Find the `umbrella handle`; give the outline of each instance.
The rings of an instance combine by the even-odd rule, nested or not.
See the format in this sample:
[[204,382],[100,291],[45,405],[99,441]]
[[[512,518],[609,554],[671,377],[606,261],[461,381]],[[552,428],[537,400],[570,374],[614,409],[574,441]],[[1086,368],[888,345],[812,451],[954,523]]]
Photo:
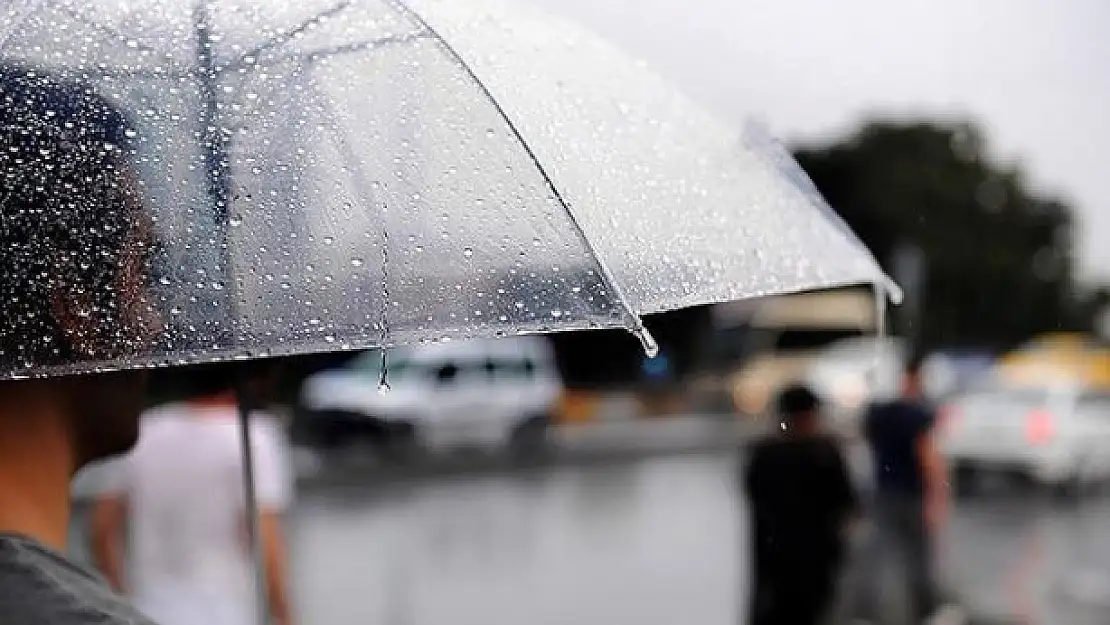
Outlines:
[[242,461],[242,474],[244,487],[245,517],[246,530],[253,567],[257,606],[257,621],[259,625],[270,625],[269,600],[264,559],[259,528],[259,512],[255,486],[253,452],[251,441],[250,422],[251,404],[246,376],[242,375],[237,382],[236,390]]

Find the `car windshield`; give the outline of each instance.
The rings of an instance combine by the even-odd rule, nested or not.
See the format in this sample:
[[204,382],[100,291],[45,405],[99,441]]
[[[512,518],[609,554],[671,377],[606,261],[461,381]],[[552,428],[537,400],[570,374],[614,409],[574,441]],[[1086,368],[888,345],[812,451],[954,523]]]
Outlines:
[[773,345],[774,351],[783,352],[812,350],[822,348],[843,339],[857,337],[861,334],[858,330],[830,329],[799,329],[780,332],[775,338]]
[[1009,404],[1042,405],[1048,402],[1054,397],[1070,392],[1070,389],[1063,387],[1032,387],[1013,385],[991,384],[985,384],[969,390],[963,394],[964,401],[974,402],[1004,402]]

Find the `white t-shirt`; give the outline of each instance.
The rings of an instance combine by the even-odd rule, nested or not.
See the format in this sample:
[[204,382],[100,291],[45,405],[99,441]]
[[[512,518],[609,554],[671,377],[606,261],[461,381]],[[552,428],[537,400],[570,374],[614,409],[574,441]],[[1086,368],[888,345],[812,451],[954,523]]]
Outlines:
[[[257,622],[253,570],[245,524],[245,502],[239,425],[235,408],[199,408],[184,404],[172,404],[149,411],[143,418],[139,441],[133,452],[105,466],[102,478],[105,492],[123,494],[127,497],[130,529],[128,584],[135,606],[162,625],[209,623],[213,625],[249,625]],[[251,414],[251,437],[257,500],[261,509],[284,510],[291,502],[293,487],[287,446],[281,425],[274,417],[262,412]]]

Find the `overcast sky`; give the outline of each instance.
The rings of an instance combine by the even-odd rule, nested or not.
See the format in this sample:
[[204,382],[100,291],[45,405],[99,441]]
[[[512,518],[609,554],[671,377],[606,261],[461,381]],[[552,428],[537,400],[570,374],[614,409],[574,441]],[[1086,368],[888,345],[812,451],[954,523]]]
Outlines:
[[573,19],[623,46],[729,122],[739,124],[750,114],[764,119],[778,136],[793,141],[842,135],[872,112],[889,116],[956,115],[977,120],[984,124],[995,158],[1020,161],[1036,188],[1062,195],[1076,207],[1080,220],[1081,265],[1086,273],[1110,280],[1110,2],[1103,0],[585,0],[527,0]]

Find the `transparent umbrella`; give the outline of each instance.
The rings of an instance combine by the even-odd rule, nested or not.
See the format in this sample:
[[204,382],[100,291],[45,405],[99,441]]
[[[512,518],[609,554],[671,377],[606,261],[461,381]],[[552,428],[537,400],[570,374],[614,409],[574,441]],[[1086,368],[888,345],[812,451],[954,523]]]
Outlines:
[[[14,376],[390,345],[424,340],[619,326],[641,333],[643,314],[758,295],[864,282],[889,284],[867,252],[814,193],[788,155],[762,136],[745,142],[619,52],[571,27],[494,2],[306,0],[272,3],[54,0],[16,4],[0,32],[0,54],[8,65],[84,84],[126,113],[128,128],[119,148],[130,165],[126,192],[149,218],[150,242],[158,249],[145,274],[147,323],[107,327],[113,348],[75,351],[42,344],[34,319],[14,324],[20,340],[7,339],[0,357],[0,374]],[[64,151],[45,149],[17,156],[26,164],[50,165]],[[43,126],[50,111],[24,106],[8,116]],[[18,264],[30,284],[50,278],[30,265]]]
[[628,328],[653,352],[641,315],[753,296],[862,283],[898,295],[865,248],[825,204],[783,148],[758,131],[739,137],[616,49],[566,24],[493,0],[301,0],[290,2],[143,0],[32,0],[7,4],[0,32],[0,166],[5,306],[0,313],[0,379],[396,345],[422,341],[608,327]]

